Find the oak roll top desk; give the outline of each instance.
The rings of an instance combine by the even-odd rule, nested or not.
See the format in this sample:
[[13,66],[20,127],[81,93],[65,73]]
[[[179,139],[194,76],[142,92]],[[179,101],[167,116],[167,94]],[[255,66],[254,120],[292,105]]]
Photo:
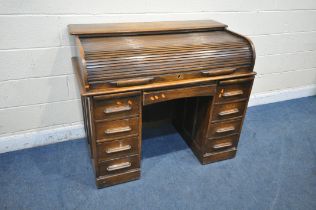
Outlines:
[[255,54],[254,47],[251,41],[243,36],[228,30],[226,25],[210,20],[182,21],[106,24],[79,24],[69,25],[69,33],[74,36],[76,44],[76,55],[71,59],[80,85],[85,129],[87,136],[98,187],[104,187],[140,178],[142,129],[143,119],[146,113],[147,106],[154,108],[156,115],[164,115],[167,109],[165,105],[171,107],[168,115],[174,125],[202,164],[233,158],[236,154],[238,142],[255,74],[253,70],[255,61]]

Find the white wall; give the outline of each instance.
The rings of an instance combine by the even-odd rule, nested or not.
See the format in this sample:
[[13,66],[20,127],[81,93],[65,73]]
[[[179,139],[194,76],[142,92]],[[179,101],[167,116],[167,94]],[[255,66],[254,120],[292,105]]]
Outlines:
[[270,91],[277,91],[316,84],[316,0],[310,0],[216,0],[114,0],[30,0],[26,1],[16,0],[0,0],[0,108],[0,141],[9,141],[8,136],[23,133],[73,125],[81,125],[82,120],[79,97],[70,60],[72,43],[69,38],[67,31],[67,25],[73,23],[94,23],[173,20],[212,19],[228,24],[230,29],[248,36],[254,41],[257,53],[257,61],[255,69],[258,73],[253,91],[254,95]]

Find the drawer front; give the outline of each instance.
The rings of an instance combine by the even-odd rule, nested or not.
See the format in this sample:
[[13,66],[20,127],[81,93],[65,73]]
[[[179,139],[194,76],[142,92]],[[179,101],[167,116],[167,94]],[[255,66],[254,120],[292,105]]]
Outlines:
[[223,151],[215,152],[205,153],[203,156],[203,160],[204,164],[206,164],[219,161],[230,159],[235,157],[236,155],[237,149],[233,148],[232,149],[228,149]]
[[165,90],[158,91],[144,92],[143,97],[143,104],[146,105],[175,99],[192,97],[203,96],[213,96],[216,92],[216,85],[212,84],[214,85],[203,85],[191,87],[186,87],[173,89]]
[[123,138],[127,136],[133,135],[137,135],[138,133],[139,123],[139,119],[138,117],[136,118],[132,118],[119,120],[96,122],[96,137],[98,142],[105,140],[107,140],[119,138]]
[[94,116],[95,120],[110,119],[114,118],[127,117],[135,115],[138,115],[140,110],[140,98],[139,96],[135,96],[133,97],[126,97],[122,98],[106,99],[101,100],[95,98],[94,103]]
[[97,145],[98,158],[105,159],[116,158],[122,156],[126,156],[136,154],[138,154],[139,149],[138,148],[138,138],[136,137],[130,137],[132,138],[127,138],[118,140],[108,141],[101,143]]
[[215,138],[227,136],[233,134],[239,133],[241,128],[241,125],[242,121],[240,120],[236,120],[232,121],[222,122],[211,124],[210,125],[208,133],[208,138]]
[[241,99],[247,99],[249,96],[251,91],[253,80],[253,78],[248,78],[244,79],[239,79],[231,80],[221,81],[218,87],[218,90],[215,98],[216,102],[217,103],[226,102]]
[[126,172],[130,170],[140,168],[140,162],[138,154],[133,156],[131,156],[122,158],[118,158],[113,160],[105,161],[101,163],[99,163],[99,170],[100,176],[112,175]]
[[240,102],[235,102],[231,103],[219,104],[215,105],[213,112],[212,119],[212,121],[224,120],[238,117],[242,117],[246,108],[247,102],[248,101],[244,101]]
[[208,139],[206,146],[207,150],[206,152],[217,152],[222,151],[229,150],[233,148],[237,148],[239,137],[239,135],[237,134],[233,134],[235,135],[232,135],[216,139]]

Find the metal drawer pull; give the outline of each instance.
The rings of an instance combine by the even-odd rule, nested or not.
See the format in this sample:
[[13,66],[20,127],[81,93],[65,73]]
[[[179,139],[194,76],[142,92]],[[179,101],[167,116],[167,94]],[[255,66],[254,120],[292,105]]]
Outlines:
[[132,130],[130,126],[127,126],[123,127],[113,128],[107,129],[105,130],[105,134],[113,134],[118,133],[131,131]]
[[235,90],[237,91],[232,91],[223,93],[224,98],[225,97],[229,97],[241,95],[243,94],[243,91],[241,90]]
[[215,149],[219,149],[229,147],[233,145],[231,142],[226,142],[228,143],[224,143],[213,145],[214,150]]
[[106,149],[106,153],[110,154],[113,153],[120,152],[128,150],[132,149],[131,148],[131,146],[129,145],[125,145],[127,146],[124,146],[113,148]]
[[132,109],[133,108],[129,105],[122,105],[120,106],[115,106],[106,108],[104,111],[105,114],[115,113],[117,112],[128,111]]
[[234,126],[231,126],[222,128],[216,130],[216,133],[223,133],[233,131],[235,130],[235,127]]
[[221,116],[224,116],[238,113],[239,111],[239,109],[238,108],[234,108],[234,109],[227,110],[217,113]]
[[125,162],[123,163],[112,165],[107,167],[107,171],[112,171],[122,169],[127,168],[131,166],[131,163],[129,162]]

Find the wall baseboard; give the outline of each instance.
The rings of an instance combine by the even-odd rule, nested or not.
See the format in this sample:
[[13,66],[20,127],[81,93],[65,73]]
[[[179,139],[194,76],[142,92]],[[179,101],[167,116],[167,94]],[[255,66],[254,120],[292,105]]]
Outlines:
[[299,87],[280,90],[271,91],[262,93],[253,94],[250,98],[248,106],[254,106],[272,103],[283,101],[300,98],[316,95],[316,83],[312,85]]
[[49,129],[38,131],[34,131],[26,133],[13,135],[2,137],[0,137],[0,154],[3,153],[24,149],[41,146],[71,140],[79,139],[85,137],[85,131],[84,133],[83,123],[79,124]]
[[[4,153],[23,149],[41,146],[61,142],[71,140],[79,139],[85,137],[84,129],[82,124],[78,124],[56,128],[51,128],[46,130],[38,131],[33,131],[28,133],[12,135],[8,136],[0,137],[0,153]],[[262,93],[252,95],[249,102],[249,106],[253,106],[271,103],[283,101],[316,95],[316,84],[312,85],[295,88],[273,91]]]

